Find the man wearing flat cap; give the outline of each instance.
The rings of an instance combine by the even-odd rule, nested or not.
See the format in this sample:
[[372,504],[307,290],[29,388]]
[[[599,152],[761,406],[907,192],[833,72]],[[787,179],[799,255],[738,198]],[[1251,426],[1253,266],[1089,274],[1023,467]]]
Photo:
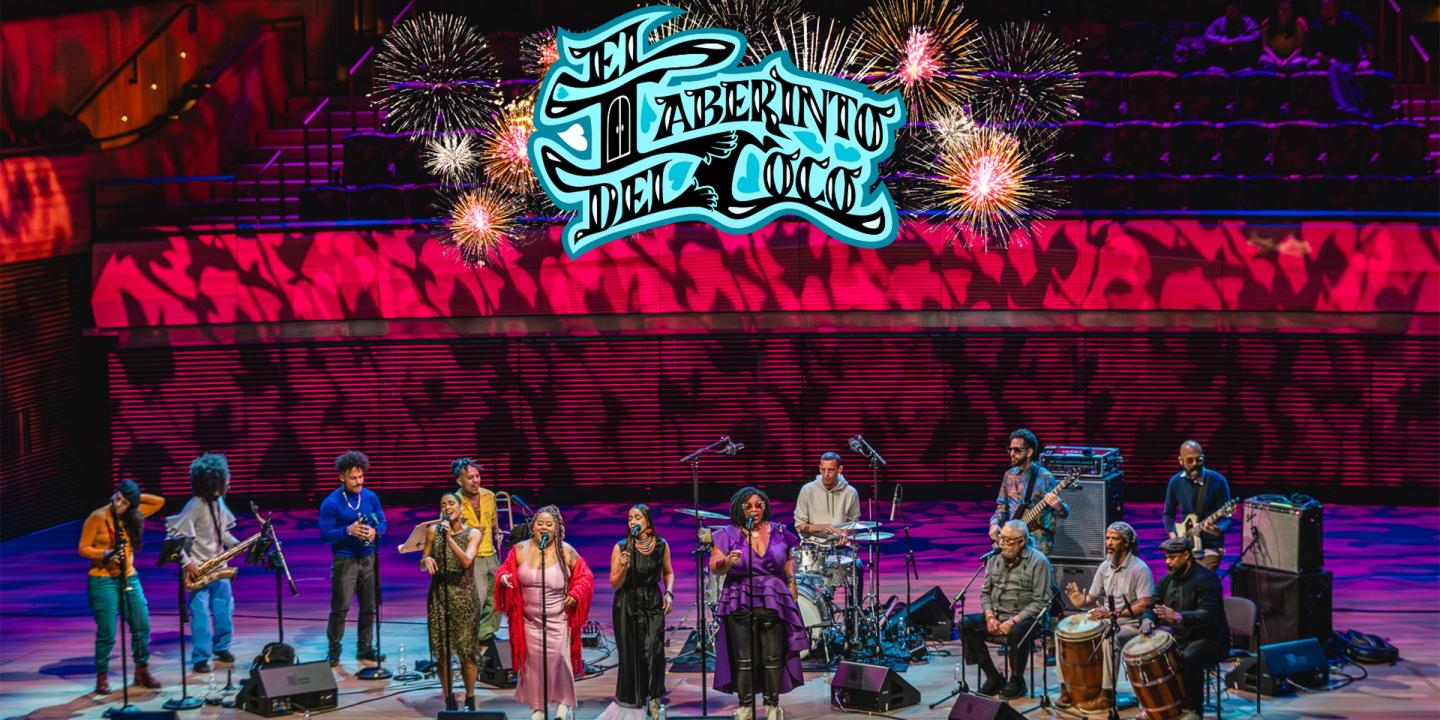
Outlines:
[[1186,696],[1181,705],[1182,718],[1199,717],[1203,698],[1202,686],[1204,671],[1228,651],[1231,639],[1224,607],[1222,585],[1216,574],[1196,561],[1192,552],[1192,542],[1185,537],[1169,538],[1161,544],[1168,573],[1158,584],[1150,608],[1143,614],[1140,629],[1142,634],[1149,635],[1157,623],[1167,625],[1181,654],[1181,671]]

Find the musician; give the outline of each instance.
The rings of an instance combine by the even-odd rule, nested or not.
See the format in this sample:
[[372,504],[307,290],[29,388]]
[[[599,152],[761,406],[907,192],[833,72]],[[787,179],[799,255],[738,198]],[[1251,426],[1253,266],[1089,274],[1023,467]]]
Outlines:
[[990,520],[989,534],[992,541],[998,541],[1001,527],[1007,520],[1018,519],[1039,499],[1043,507],[1030,532],[1036,548],[1047,557],[1054,545],[1055,520],[1068,517],[1069,507],[1058,495],[1058,482],[1051,472],[1035,463],[1038,453],[1038,439],[1029,429],[1018,429],[1010,434],[1008,449],[1010,467],[1003,476],[997,495],[997,508]]
[[803,541],[824,545],[845,544],[850,530],[838,530],[835,526],[856,522],[860,516],[860,506],[857,490],[844,478],[841,457],[837,452],[830,451],[821,454],[818,471],[814,480],[807,482],[801,489],[797,498],[794,512],[795,528]]
[[376,610],[376,544],[388,527],[378,496],[364,486],[370,464],[367,455],[357,451],[348,451],[336,457],[334,464],[341,485],[326,497],[320,508],[318,525],[321,539],[332,547],[331,599],[327,630],[328,645],[327,660],[332,668],[339,664],[345,624],[353,598],[358,594],[359,616],[357,660],[379,661],[372,639]]
[[[237,521],[225,502],[231,476],[226,457],[218,453],[205,453],[195,459],[189,469],[193,495],[178,514],[166,519],[167,536],[181,541],[180,556],[188,581],[199,576],[201,565],[223,554],[227,548],[241,542],[231,533]],[[192,640],[190,661],[196,673],[212,672],[211,657],[221,662],[234,663],[234,657],[229,651],[232,639],[234,602],[230,578],[218,578],[191,592],[187,604],[191,616]],[[229,566],[227,560],[207,569],[208,575]]]
[[482,645],[490,643],[500,623],[500,617],[494,610],[492,590],[499,561],[497,553],[498,517],[495,493],[481,486],[481,474],[484,468],[468,456],[451,462],[451,473],[459,487],[459,495],[462,501],[460,511],[466,526],[479,531],[479,545],[470,570],[479,604],[478,625],[478,637]]
[[[1177,509],[1181,517],[1192,514],[1202,521],[1215,512],[1230,499],[1229,483],[1223,475],[1206,467],[1204,451],[1199,441],[1191,439],[1184,442],[1180,448],[1178,459],[1182,469],[1170,478],[1167,486],[1163,516],[1167,532],[1174,533],[1176,529],[1175,516]],[[1232,520],[1228,517],[1216,521],[1206,522],[1201,526],[1199,536],[1203,547],[1196,561],[1211,571],[1217,571],[1224,552],[1224,534],[1230,526]]]
[[544,698],[559,706],[555,717],[565,720],[576,703],[575,676],[582,672],[580,631],[587,621],[593,593],[593,575],[587,563],[565,539],[565,530],[560,510],[551,504],[536,511],[529,522],[531,538],[512,546],[505,561],[498,570],[494,591],[497,610],[509,615],[512,661],[519,678],[514,698],[532,709],[531,720],[542,720],[549,715]]
[[1182,711],[1193,712],[1198,717],[1202,708],[1204,670],[1228,652],[1231,639],[1224,607],[1222,585],[1216,574],[1198,562],[1193,555],[1191,542],[1184,538],[1170,538],[1159,546],[1164,553],[1168,574],[1158,583],[1151,607],[1141,616],[1140,633],[1150,635],[1157,623],[1167,625],[1181,654],[1181,670],[1185,691],[1185,698],[1181,705]]
[[612,547],[610,581],[615,592],[612,613],[618,661],[615,697],[620,706],[634,708],[645,707],[647,718],[653,720],[661,716],[665,674],[664,619],[672,610],[674,574],[669,544],[655,532],[649,507],[638,503],[627,510],[627,536]]
[[[1034,636],[1029,632],[1033,623],[1038,622],[1053,600],[1053,569],[1047,557],[1029,544],[1026,526],[1021,520],[1010,520],[1000,527],[998,534],[1000,552],[991,556],[986,564],[981,596],[982,613],[967,614],[962,621],[962,647],[965,662],[978,665],[985,675],[979,693],[1008,699],[1023,696],[1027,691],[1023,674]],[[1005,637],[1010,665],[1010,678],[1003,679],[990,656],[985,640],[992,635]]]
[[[768,495],[748,485],[732,495],[729,526],[714,532],[710,568],[713,574],[724,577],[717,610],[722,629],[717,635],[717,656],[714,684],[716,691],[737,694],[739,703],[734,715],[737,720],[754,720],[755,686],[760,685],[768,720],[783,720],[783,711],[779,704],[780,695],[805,684],[799,655],[811,644],[798,608],[793,559],[789,555],[799,541],[780,524],[770,522],[770,505]],[[761,658],[758,668],[755,662],[756,650]]]
[[[1114,522],[1105,531],[1106,558],[1100,564],[1087,591],[1072,582],[1065,587],[1068,599],[1077,609],[1088,610],[1089,618],[1108,621],[1113,614],[1118,617],[1118,631],[1113,640],[1105,638],[1102,651],[1104,692],[1092,702],[1081,703],[1081,708],[1088,711],[1108,710],[1114,700],[1111,690],[1115,647],[1120,647],[1139,634],[1139,619],[1147,608],[1154,593],[1154,580],[1148,565],[1136,555],[1137,535],[1132,526],[1124,522]],[[1071,703],[1067,685],[1062,677],[1059,705],[1067,708]]]
[[475,710],[474,686],[478,671],[478,662],[482,652],[476,631],[479,606],[473,587],[473,577],[469,571],[479,544],[479,532],[465,525],[461,513],[461,500],[458,495],[447,493],[440,498],[441,522],[428,526],[425,548],[420,565],[422,570],[431,576],[427,599],[427,620],[429,643],[435,657],[445,657],[437,665],[447,711],[456,711],[458,707],[452,692],[451,657],[458,657],[461,669],[466,710]]
[[150,625],[147,602],[134,565],[134,557],[142,548],[144,519],[160,510],[165,500],[161,496],[141,493],[139,486],[132,479],[120,482],[108,504],[92,512],[83,524],[78,553],[90,561],[87,592],[96,623],[95,651],[96,693],[107,694],[111,692],[107,677],[110,655],[115,643],[117,614],[122,610],[121,593],[125,593],[123,607],[130,633],[135,670],[134,685],[154,689],[162,686],[148,671]]

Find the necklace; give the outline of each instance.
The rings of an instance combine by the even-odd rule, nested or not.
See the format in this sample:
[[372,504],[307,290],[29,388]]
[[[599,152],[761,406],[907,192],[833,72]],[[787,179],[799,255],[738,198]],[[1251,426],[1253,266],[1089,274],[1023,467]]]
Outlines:
[[362,501],[362,497],[361,493],[356,492],[356,501],[352,506],[348,499],[348,494],[342,489],[342,497],[345,500],[346,504],[350,509],[358,511]]
[[653,550],[656,545],[656,541],[655,536],[652,535],[640,540],[637,540],[635,544],[636,548],[641,552],[648,555]]

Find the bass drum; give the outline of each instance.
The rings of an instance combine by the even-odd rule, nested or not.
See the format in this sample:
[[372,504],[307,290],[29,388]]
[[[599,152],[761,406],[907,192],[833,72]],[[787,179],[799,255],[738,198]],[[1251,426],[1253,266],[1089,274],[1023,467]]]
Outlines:
[[833,607],[824,592],[824,587],[807,583],[796,583],[800,594],[797,601],[802,621],[811,640],[811,649],[799,653],[802,660],[813,654],[819,654],[825,643],[826,631],[833,626]]

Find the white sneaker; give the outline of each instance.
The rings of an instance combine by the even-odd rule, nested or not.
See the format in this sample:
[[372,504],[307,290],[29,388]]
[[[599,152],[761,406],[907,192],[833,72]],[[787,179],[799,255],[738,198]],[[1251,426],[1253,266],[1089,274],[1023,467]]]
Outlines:
[[569,715],[570,710],[568,706],[561,704],[557,706],[556,719],[559,720],[566,720]]
[[778,705],[767,705],[765,709],[766,711],[766,720],[783,720],[784,716],[783,709]]
[[753,720],[754,714],[754,708],[749,706],[739,706],[733,713],[734,720]]
[[544,711],[540,710],[536,710],[531,713],[530,720],[545,720],[545,715]]

